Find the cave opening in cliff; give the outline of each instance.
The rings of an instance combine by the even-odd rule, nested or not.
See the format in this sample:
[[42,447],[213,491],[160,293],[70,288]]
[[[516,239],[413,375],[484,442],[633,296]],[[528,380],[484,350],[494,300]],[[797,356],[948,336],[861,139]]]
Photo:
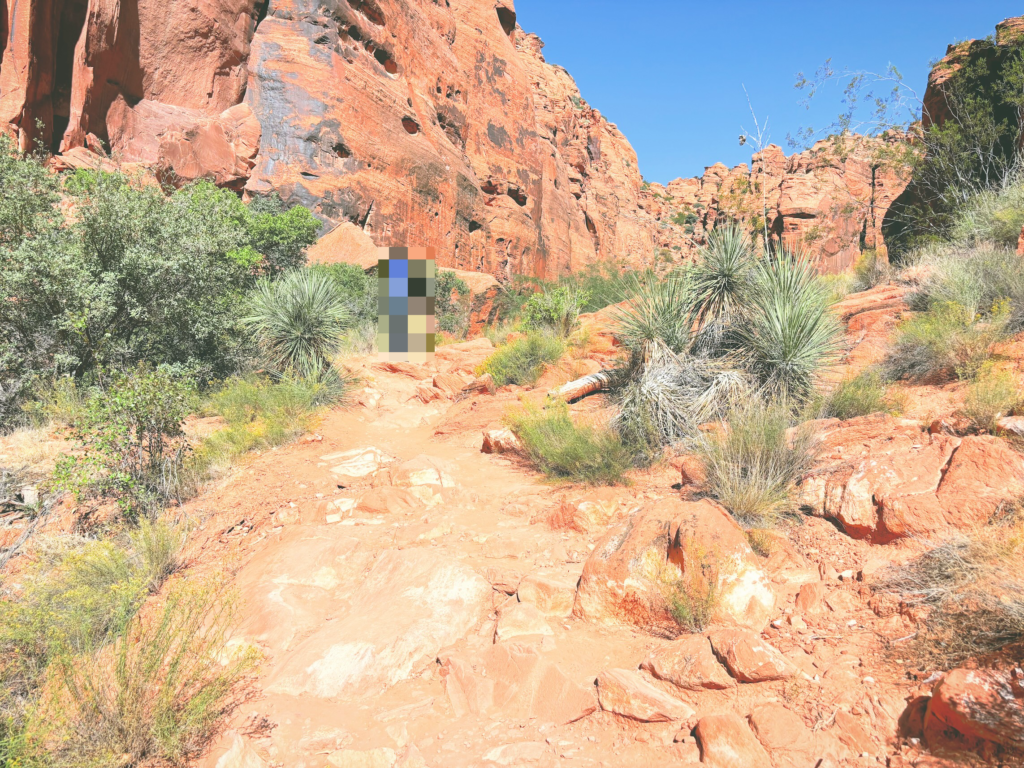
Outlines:
[[258,28],[259,24],[265,19],[268,13],[270,0],[257,0],[254,10],[255,12],[255,27]]
[[584,212],[586,226],[589,233],[596,236],[598,231],[594,222],[588,213]]
[[58,37],[55,52],[53,88],[51,96],[53,115],[52,122],[51,151],[57,152],[63,135],[69,124],[75,49],[85,24],[89,0],[66,0],[62,8],[57,31]]
[[390,54],[383,48],[377,48],[373,53],[375,58],[384,68],[387,73],[394,75],[398,73],[398,66]]
[[500,5],[496,10],[499,21],[504,32],[511,39],[516,27],[517,16],[515,11]]
[[352,8],[361,14],[375,25],[382,26],[386,26],[386,19],[382,10],[373,0],[350,0],[350,4]]
[[402,120],[403,127],[405,128],[406,132],[412,135],[419,133],[420,129],[419,123],[411,117],[404,117]]
[[515,186],[510,185],[507,190],[507,195],[521,207],[525,206],[527,204],[528,198],[525,192]]

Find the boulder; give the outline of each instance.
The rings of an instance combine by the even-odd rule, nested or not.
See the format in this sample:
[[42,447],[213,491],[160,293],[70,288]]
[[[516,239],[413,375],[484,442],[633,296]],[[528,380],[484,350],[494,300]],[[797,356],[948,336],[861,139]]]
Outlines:
[[759,636],[747,630],[731,629],[723,629],[710,632],[710,641],[715,653],[736,680],[746,683],[757,683],[788,679],[797,673],[795,665]]
[[441,657],[441,676],[448,698],[457,717],[472,713],[478,715],[561,725],[576,721],[596,711],[598,705],[596,691],[592,685],[582,686],[569,679],[559,667],[544,658],[535,647],[520,643],[504,643],[491,646],[478,655]]
[[825,597],[825,591],[824,584],[819,581],[814,582],[809,582],[802,585],[796,597],[795,608],[805,616],[815,616],[825,612],[826,609],[824,601]]
[[687,704],[669,695],[656,687],[637,671],[623,669],[613,669],[603,672],[597,679],[598,699],[603,710],[642,722],[663,722],[688,721],[694,714],[694,710]]
[[575,596],[575,584],[566,582],[535,574],[531,574],[523,579],[518,586],[518,598],[520,602],[532,604],[543,614],[550,617],[568,617],[572,612]]
[[682,689],[696,691],[732,688],[736,686],[736,680],[732,678],[715,656],[709,639],[703,635],[694,634],[685,636],[654,652],[641,664],[641,668],[657,678],[673,684]]
[[817,514],[837,520],[849,535],[882,544],[907,537],[928,537],[985,523],[1002,502],[1024,492],[1024,460],[1000,439],[989,436],[958,437],[921,432],[919,426],[884,416],[872,416],[824,425],[822,458],[814,472],[801,483],[803,504]]
[[739,626],[759,631],[766,626],[775,605],[775,595],[742,530],[723,508],[710,500],[690,502],[669,498],[654,503],[634,513],[606,533],[587,560],[578,588],[573,614],[582,619],[603,623],[615,623],[650,628],[674,626],[666,597],[687,567],[701,567],[701,563],[687,562],[687,552],[693,553],[694,541],[716,568],[718,604],[713,619],[715,623]]
[[704,716],[697,724],[695,732],[700,745],[702,765],[712,768],[769,768],[773,764],[768,754],[751,731],[746,722],[735,713]]
[[481,451],[486,454],[498,454],[518,452],[521,448],[521,445],[514,433],[507,429],[497,429],[484,431]]
[[454,469],[447,461],[435,457],[420,455],[391,469],[391,482],[393,486],[411,488],[430,486],[436,486],[442,488],[448,488],[455,487],[456,483],[452,476]]
[[929,743],[940,747],[948,738],[947,730],[952,729],[963,737],[964,746],[972,747],[981,741],[991,742],[1011,750],[1024,751],[1024,670],[1016,667],[1007,669],[956,669],[948,673],[934,686],[925,717],[925,734]]
[[820,765],[823,760],[839,760],[846,756],[846,751],[834,737],[819,731],[814,733],[798,715],[777,702],[756,706],[750,717],[750,727],[760,743],[771,756],[774,768],[806,768]]

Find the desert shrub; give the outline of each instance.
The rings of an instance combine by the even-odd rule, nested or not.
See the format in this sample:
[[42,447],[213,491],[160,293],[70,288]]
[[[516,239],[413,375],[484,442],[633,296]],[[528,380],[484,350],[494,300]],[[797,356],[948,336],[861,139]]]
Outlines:
[[527,330],[540,331],[548,331],[562,338],[566,338],[575,330],[583,306],[589,299],[586,290],[572,284],[566,284],[551,288],[545,288],[527,299],[521,310],[520,318],[522,326]]
[[768,529],[754,528],[745,531],[746,538],[750,546],[754,553],[763,558],[769,558],[776,550],[778,545],[772,533]]
[[914,316],[900,325],[882,364],[882,373],[891,380],[906,379],[926,379],[954,376],[964,379],[972,378],[989,357],[991,345],[1004,337],[1008,315],[1005,305],[996,307],[988,318],[979,318],[959,303],[935,304],[931,310]]
[[980,430],[992,431],[996,421],[999,417],[1010,414],[1021,400],[1021,393],[1015,376],[1011,371],[997,370],[990,365],[984,365],[978,373],[976,378],[969,386],[965,402],[964,413]]
[[[910,651],[918,657],[917,666],[945,669],[957,666],[967,659],[988,653],[1024,639],[1024,585],[1019,566],[1024,550],[1024,528],[1018,504],[1009,504],[1002,515],[989,524],[969,534],[958,534],[903,565],[891,568],[874,587],[875,592],[891,594],[901,602],[919,610],[924,618],[919,624]],[[900,655],[909,653],[905,647]]]
[[356,264],[339,263],[335,264],[313,264],[308,271],[326,276],[334,285],[341,299],[345,304],[354,323],[370,322],[376,327],[378,316],[378,278],[372,272],[368,273]]
[[63,376],[38,382],[31,390],[30,398],[21,407],[33,425],[43,427],[52,423],[68,426],[75,424],[83,415],[88,401],[88,388],[79,385],[73,377]]
[[825,397],[821,412],[823,417],[845,420],[874,413],[885,412],[891,413],[897,410],[897,403],[888,396],[887,389],[880,373],[872,368],[839,382]]
[[557,361],[565,351],[564,341],[549,334],[533,332],[500,346],[481,366],[482,372],[491,374],[497,386],[514,385],[522,386],[534,384],[543,373],[546,366]]
[[798,426],[798,420],[785,402],[765,403],[755,396],[735,402],[724,414],[724,422],[718,429],[702,435],[695,442],[696,454],[702,459],[707,475],[706,489],[742,523],[758,526],[770,525],[782,515],[794,509],[794,485],[810,467],[816,454],[817,438],[809,429]]
[[679,578],[670,591],[668,597],[670,614],[678,625],[692,633],[704,632],[709,626],[719,603],[719,560],[713,549],[690,538],[683,543],[683,558],[686,566]]
[[[49,174],[38,157],[14,155],[7,139],[0,149],[0,188],[6,190],[0,208],[0,390],[0,418],[7,419],[16,412],[28,385],[41,375],[67,375],[91,384],[98,370],[130,367],[141,362],[179,365],[205,377],[227,375],[243,367],[250,354],[238,324],[243,296],[259,274],[272,274],[304,259],[303,248],[316,239],[315,219],[302,208],[278,213],[247,208],[234,193],[200,181],[170,194],[120,175],[80,171],[43,181]],[[68,207],[52,205],[61,183]],[[35,201],[20,192],[34,189]]]
[[957,213],[950,234],[954,240],[969,243],[992,243],[1005,248],[1015,248],[1024,223],[1024,180],[1018,172],[1007,177],[1006,181],[995,188],[983,190],[974,195]]
[[887,259],[883,260],[876,250],[864,250],[854,264],[852,269],[853,281],[851,287],[853,291],[865,291],[887,282],[891,276],[891,269]]
[[189,448],[180,426],[195,404],[194,390],[190,381],[177,376],[167,368],[153,370],[140,367],[127,373],[116,374],[106,387],[93,389],[82,415],[72,429],[72,436],[82,447],[81,455],[64,455],[58,461],[52,484],[60,490],[72,492],[79,497],[103,497],[115,499],[130,517],[157,510],[169,499],[181,500],[183,493],[180,472]]
[[1006,331],[1014,333],[1024,328],[1024,272],[1020,268],[1020,258],[1012,251],[995,249],[987,245],[967,246],[956,244],[948,244],[941,246],[934,246],[917,254],[913,261],[914,269],[924,273],[924,278],[908,298],[911,308],[923,312],[949,303],[964,307],[968,314],[988,319],[996,308],[1006,312]]
[[858,283],[856,277],[850,272],[842,272],[837,274],[832,274],[822,275],[820,278],[822,285],[827,292],[831,303],[837,303],[858,290]]
[[49,674],[51,682],[28,725],[28,744],[45,745],[48,761],[59,766],[134,765],[156,761],[178,765],[199,754],[207,744],[218,722],[238,704],[240,691],[257,658],[254,651],[231,650],[227,642],[235,621],[235,603],[207,586],[180,585],[172,590],[158,609],[137,615],[125,624],[103,648],[85,649],[85,653],[66,648],[55,658]]
[[742,303],[749,289],[755,263],[754,250],[749,235],[739,224],[729,224],[715,229],[710,236],[708,245],[702,249],[691,273],[692,288],[694,296],[696,318],[703,325],[728,321]]
[[734,339],[744,366],[763,388],[781,396],[799,399],[810,396],[817,372],[838,352],[842,332],[830,309],[831,302],[828,290],[817,275],[814,265],[804,256],[781,253],[762,259],[754,268],[748,297],[744,303],[744,311],[734,330]]
[[564,479],[591,484],[620,484],[625,482],[625,472],[631,467],[631,453],[613,430],[595,424],[574,422],[565,403],[559,403],[542,410],[527,405],[506,417],[509,425],[521,442],[528,457],[539,470],[552,479]]
[[435,290],[436,295],[435,306],[436,330],[458,339],[465,339],[469,329],[471,305],[471,292],[467,283],[450,270],[440,270],[437,274]]
[[580,313],[591,313],[596,312],[610,305],[619,303],[628,299],[628,291],[620,270],[608,262],[587,264],[581,271],[561,280],[560,283],[575,286],[581,299]]
[[318,380],[336,378],[337,374],[331,361],[340,349],[342,333],[352,321],[352,314],[343,296],[332,279],[319,271],[303,269],[289,272],[274,280],[264,280],[259,283],[251,299],[250,313],[243,320],[272,369],[282,374],[292,371],[300,376]]

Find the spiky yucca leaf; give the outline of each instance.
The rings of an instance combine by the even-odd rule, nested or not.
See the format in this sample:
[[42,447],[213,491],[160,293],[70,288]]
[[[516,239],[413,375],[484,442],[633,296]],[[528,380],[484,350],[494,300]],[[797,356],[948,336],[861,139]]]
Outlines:
[[775,394],[798,399],[807,397],[811,392],[816,373],[840,348],[841,328],[830,310],[830,299],[828,289],[818,276],[812,263],[802,255],[784,252],[761,260],[753,269],[750,293],[745,303],[742,322],[737,324],[735,334],[745,365],[761,386]]
[[698,260],[692,269],[691,276],[697,318],[702,326],[725,322],[742,302],[750,287],[751,274],[756,261],[753,246],[747,233],[738,225],[733,223],[717,229],[710,235],[708,245],[701,249]]
[[340,350],[342,332],[350,324],[352,316],[344,297],[330,277],[317,271],[301,269],[286,273],[275,280],[263,280],[257,285],[252,299],[250,315],[243,321],[253,333],[269,364],[281,372],[292,370],[305,377],[320,377],[331,367],[330,358]]
[[630,298],[628,307],[615,312],[616,333],[630,353],[642,353],[650,342],[659,341],[674,353],[680,353],[690,349],[694,339],[693,291],[685,275],[673,275],[660,279],[652,273],[645,273],[641,275],[631,274],[623,278]]

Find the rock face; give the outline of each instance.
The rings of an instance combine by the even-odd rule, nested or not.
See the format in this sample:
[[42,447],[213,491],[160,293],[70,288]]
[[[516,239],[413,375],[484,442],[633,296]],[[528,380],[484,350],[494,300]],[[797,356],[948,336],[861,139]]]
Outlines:
[[708,167],[701,178],[677,179],[666,186],[651,184],[642,203],[659,221],[657,248],[669,262],[688,257],[705,242],[717,223],[727,220],[742,221],[755,231],[763,232],[765,228],[790,248],[814,255],[824,273],[838,273],[851,265],[865,248],[885,252],[881,226],[888,209],[909,183],[909,173],[883,164],[879,155],[901,138],[887,140],[853,137],[842,143],[823,141],[800,153],[786,157],[781,148],[772,144],[754,155],[750,164],[742,164],[731,169],[720,163]]
[[1024,460],[1000,439],[987,436],[954,437],[922,432],[917,423],[905,423],[881,414],[823,424],[823,443],[819,468],[802,482],[803,503],[817,514],[837,520],[849,535],[881,543],[914,536],[927,536],[955,529],[965,529],[985,523],[1003,501],[1024,491]]
[[0,29],[7,44],[0,55],[0,121],[27,150],[37,140],[71,158],[57,167],[89,167],[83,153],[150,167],[164,180],[179,184],[203,177],[251,196],[277,192],[287,203],[308,205],[324,223],[325,235],[348,224],[379,246],[429,244],[438,247],[441,266],[490,274],[505,282],[515,274],[554,278],[599,261],[652,267],[659,251],[689,257],[720,218],[738,218],[754,226],[766,207],[772,232],[820,257],[825,271],[842,269],[865,247],[881,247],[879,226],[890,202],[903,188],[897,174],[883,173],[873,159],[878,144],[860,140],[838,151],[823,144],[789,159],[774,145],[735,170],[713,164],[700,179],[677,180],[666,187],[643,184],[633,149],[618,128],[586,103],[568,72],[544,60],[541,40],[519,28],[513,0],[189,0],[170,4],[149,0],[20,0],[0,3]]

